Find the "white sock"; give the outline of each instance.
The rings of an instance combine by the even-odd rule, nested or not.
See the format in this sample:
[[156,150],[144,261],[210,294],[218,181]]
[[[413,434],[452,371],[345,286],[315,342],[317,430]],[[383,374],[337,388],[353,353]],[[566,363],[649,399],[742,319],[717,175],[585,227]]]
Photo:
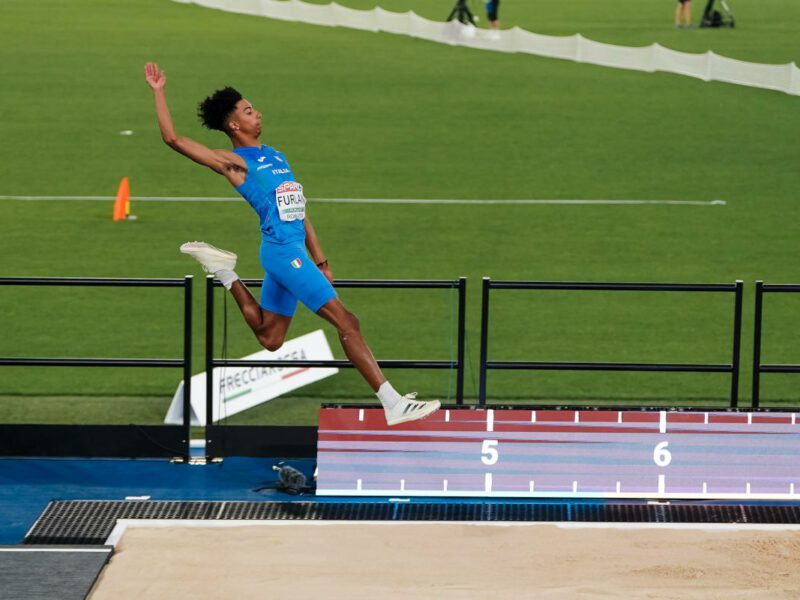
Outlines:
[[376,394],[384,409],[390,409],[397,405],[400,401],[402,397],[391,385],[387,380],[380,387]]
[[214,274],[217,279],[222,283],[227,290],[230,290],[232,285],[239,277],[233,270],[225,269],[221,269]]

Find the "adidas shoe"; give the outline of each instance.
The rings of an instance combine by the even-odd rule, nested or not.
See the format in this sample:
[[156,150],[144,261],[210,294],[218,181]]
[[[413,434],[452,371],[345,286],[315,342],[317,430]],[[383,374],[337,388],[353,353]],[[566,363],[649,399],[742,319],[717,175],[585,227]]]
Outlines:
[[188,242],[180,246],[180,251],[196,259],[201,265],[204,271],[214,274],[221,270],[234,270],[237,259],[237,255],[231,252],[217,248],[204,242]]
[[440,408],[441,404],[439,400],[427,401],[420,401],[416,400],[416,393],[406,394],[393,408],[385,409],[387,424],[391,426],[406,422],[422,419],[428,416]]

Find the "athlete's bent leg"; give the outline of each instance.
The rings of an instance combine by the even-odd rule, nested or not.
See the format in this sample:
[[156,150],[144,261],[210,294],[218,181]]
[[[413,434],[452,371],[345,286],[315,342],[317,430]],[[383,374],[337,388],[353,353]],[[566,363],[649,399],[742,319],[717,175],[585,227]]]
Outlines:
[[415,400],[416,394],[401,396],[386,379],[376,361],[361,332],[358,318],[346,309],[337,296],[329,301],[316,313],[336,327],[342,346],[348,358],[369,384],[380,400],[385,409],[387,424],[392,425],[424,418],[437,410],[440,406],[439,400],[424,402]]
[[283,344],[286,334],[291,323],[292,317],[271,312],[261,307],[241,280],[237,279],[231,286],[230,291],[241,311],[245,319],[261,345],[268,350],[273,351],[278,350]]
[[[271,351],[275,351],[283,345],[292,317],[263,309],[256,301],[234,270],[237,259],[236,254],[213,246],[204,242],[188,242],[180,247],[181,252],[193,257],[200,263],[204,271],[211,273],[231,292],[239,307],[246,321],[263,347]],[[265,286],[273,284],[265,280]]]

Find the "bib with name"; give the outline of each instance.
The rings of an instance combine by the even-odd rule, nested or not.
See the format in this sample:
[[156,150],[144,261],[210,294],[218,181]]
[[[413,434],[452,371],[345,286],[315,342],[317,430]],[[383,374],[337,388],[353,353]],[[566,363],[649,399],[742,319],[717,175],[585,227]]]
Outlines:
[[303,193],[303,189],[302,185],[294,181],[286,181],[276,188],[275,196],[279,217],[282,221],[289,222],[297,220],[301,220],[305,218],[305,211],[306,199]]

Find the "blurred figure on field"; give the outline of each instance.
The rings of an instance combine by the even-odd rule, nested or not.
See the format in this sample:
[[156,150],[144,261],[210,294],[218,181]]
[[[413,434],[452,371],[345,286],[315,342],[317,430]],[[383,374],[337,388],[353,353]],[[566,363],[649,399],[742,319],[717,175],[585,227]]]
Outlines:
[[678,0],[675,13],[675,25],[677,28],[684,27],[691,27],[692,23],[691,12],[691,0]]
[[489,23],[492,29],[499,29],[500,25],[498,17],[498,12],[500,0],[487,0],[485,6]]

